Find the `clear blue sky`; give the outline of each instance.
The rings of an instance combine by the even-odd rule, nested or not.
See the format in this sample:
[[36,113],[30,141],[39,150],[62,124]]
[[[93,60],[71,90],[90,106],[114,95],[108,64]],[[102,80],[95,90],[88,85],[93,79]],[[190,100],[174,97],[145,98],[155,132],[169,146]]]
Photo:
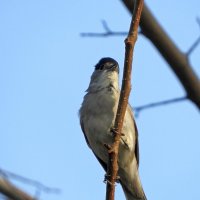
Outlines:
[[[57,200],[76,199],[87,200],[91,199],[102,200],[105,196],[104,172],[88,148],[86,144],[79,125],[78,112],[94,66],[101,57],[108,56],[115,58],[122,67],[124,55],[124,37],[98,38],[80,38],[80,32],[103,32],[101,22],[104,18],[112,29],[118,31],[125,31],[129,29],[130,18],[129,14],[120,1],[99,1],[89,0],[85,1],[47,0],[30,0],[6,1],[0,0],[0,132],[1,136],[0,149],[0,168],[2,168],[39,181],[47,185],[60,188],[63,192],[58,196],[42,193],[41,199]],[[142,181],[148,200],[160,199],[165,200],[177,200],[200,199],[199,183],[200,175],[200,118],[199,113],[194,105],[187,101],[180,103],[153,109],[142,112],[137,120],[140,143],[140,172]],[[166,99],[183,96],[184,90],[157,51],[146,38],[140,36],[136,45],[133,70],[132,90],[130,99],[130,103],[135,106]],[[189,2],[148,0],[147,3],[157,18],[171,37],[185,53],[200,33],[200,28],[196,22],[196,17],[200,15],[200,0],[193,0]],[[190,61],[196,73],[200,76],[200,46],[190,55]],[[30,193],[34,195],[34,188],[20,183],[14,182]],[[116,200],[123,200],[124,198],[121,188],[117,186]]]

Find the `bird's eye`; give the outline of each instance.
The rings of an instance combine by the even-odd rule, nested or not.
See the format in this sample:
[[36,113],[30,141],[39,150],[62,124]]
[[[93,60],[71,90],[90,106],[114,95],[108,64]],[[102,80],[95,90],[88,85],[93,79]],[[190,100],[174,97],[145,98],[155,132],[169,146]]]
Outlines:
[[99,68],[99,70],[103,70],[104,69],[104,65],[100,65]]
[[102,70],[100,71],[104,70],[113,71],[115,70],[115,71],[117,70],[118,72],[118,65],[117,61],[114,60],[114,59],[107,57],[106,58],[102,58],[95,66],[95,70]]
[[95,68],[97,70],[103,70],[104,68],[104,64],[97,64]]
[[103,64],[99,64],[96,66],[96,70],[100,70],[111,69],[115,64],[108,62]]

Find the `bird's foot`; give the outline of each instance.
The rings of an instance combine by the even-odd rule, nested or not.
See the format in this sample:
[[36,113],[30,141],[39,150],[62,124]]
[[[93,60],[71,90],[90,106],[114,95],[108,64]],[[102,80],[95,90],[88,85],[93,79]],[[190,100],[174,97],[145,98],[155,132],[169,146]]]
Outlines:
[[[104,179],[104,181],[102,182],[106,183],[110,183],[108,184],[113,185],[113,184],[110,180],[109,182],[109,177],[112,175],[109,175],[105,174]],[[120,181],[120,176],[117,176],[115,180],[116,183],[119,183]],[[114,183],[114,185],[115,185],[115,184]]]
[[115,183],[120,183],[120,176],[117,176],[115,181],[117,182]]
[[107,144],[104,144],[104,146],[109,152],[112,148],[111,145]]
[[109,154],[113,152],[113,150],[112,146],[108,144],[104,144],[104,146],[108,151]]
[[[111,126],[110,131],[113,135],[114,136],[118,134],[119,134],[118,130],[112,127]],[[126,134],[122,133],[121,132],[121,136],[124,136]]]

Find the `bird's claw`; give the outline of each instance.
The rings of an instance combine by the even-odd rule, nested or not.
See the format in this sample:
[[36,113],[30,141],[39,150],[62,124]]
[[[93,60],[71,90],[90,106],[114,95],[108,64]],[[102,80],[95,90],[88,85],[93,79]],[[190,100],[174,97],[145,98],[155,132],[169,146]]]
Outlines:
[[[106,183],[110,183],[108,184],[113,185],[111,181],[110,181],[107,179],[111,176],[106,174],[105,173],[104,180],[103,182]],[[119,183],[120,179],[120,177],[118,175],[115,180],[116,183]],[[115,184],[114,183],[114,185],[115,185]]]
[[104,181],[102,182],[107,183],[108,182],[108,178],[110,175],[105,174],[104,177]]
[[104,146],[109,152],[112,148],[110,147],[112,146],[108,144],[104,144]]
[[[113,135],[115,135],[119,134],[118,130],[112,127],[111,126],[110,131]],[[121,136],[125,136],[125,134],[123,133],[121,133]]]
[[120,176],[117,176],[115,181],[117,182],[115,183],[119,183],[120,181]]

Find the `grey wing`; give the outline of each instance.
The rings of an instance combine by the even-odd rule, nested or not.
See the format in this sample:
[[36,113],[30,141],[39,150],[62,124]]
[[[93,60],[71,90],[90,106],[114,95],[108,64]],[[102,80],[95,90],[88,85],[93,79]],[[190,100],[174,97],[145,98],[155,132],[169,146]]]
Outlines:
[[[138,136],[138,132],[136,124],[132,113],[133,113],[130,105],[128,105],[128,109],[130,109],[131,116],[134,124],[136,137],[135,148],[135,154],[137,162],[138,167],[139,165],[139,145]],[[84,124],[82,120],[80,120],[80,122],[81,128],[83,133],[88,146],[89,146],[90,149],[92,149],[87,138],[84,128]],[[107,166],[105,162],[104,162],[93,152],[96,157],[104,169],[106,170]]]
[[91,147],[88,140],[86,135],[85,132],[84,128],[84,124],[82,120],[80,120],[80,122],[81,128],[85,138],[86,142],[89,147],[90,149]]
[[101,165],[104,169],[106,172],[107,170],[107,164],[96,155],[92,149],[87,138],[84,128],[84,124],[82,120],[80,120],[80,122],[81,128],[85,138],[87,144],[92,151],[95,156]]
[[131,107],[129,104],[127,108],[129,109],[129,110],[131,114],[132,119],[134,124],[135,130],[135,132],[136,136],[135,134],[136,139],[135,144],[135,154],[137,162],[137,166],[139,167],[139,147],[138,134],[138,130],[133,116],[133,112]]
[[138,134],[138,130],[134,119],[134,123],[136,134],[136,139],[135,150],[135,154],[137,162],[138,168],[139,166],[139,145]]

